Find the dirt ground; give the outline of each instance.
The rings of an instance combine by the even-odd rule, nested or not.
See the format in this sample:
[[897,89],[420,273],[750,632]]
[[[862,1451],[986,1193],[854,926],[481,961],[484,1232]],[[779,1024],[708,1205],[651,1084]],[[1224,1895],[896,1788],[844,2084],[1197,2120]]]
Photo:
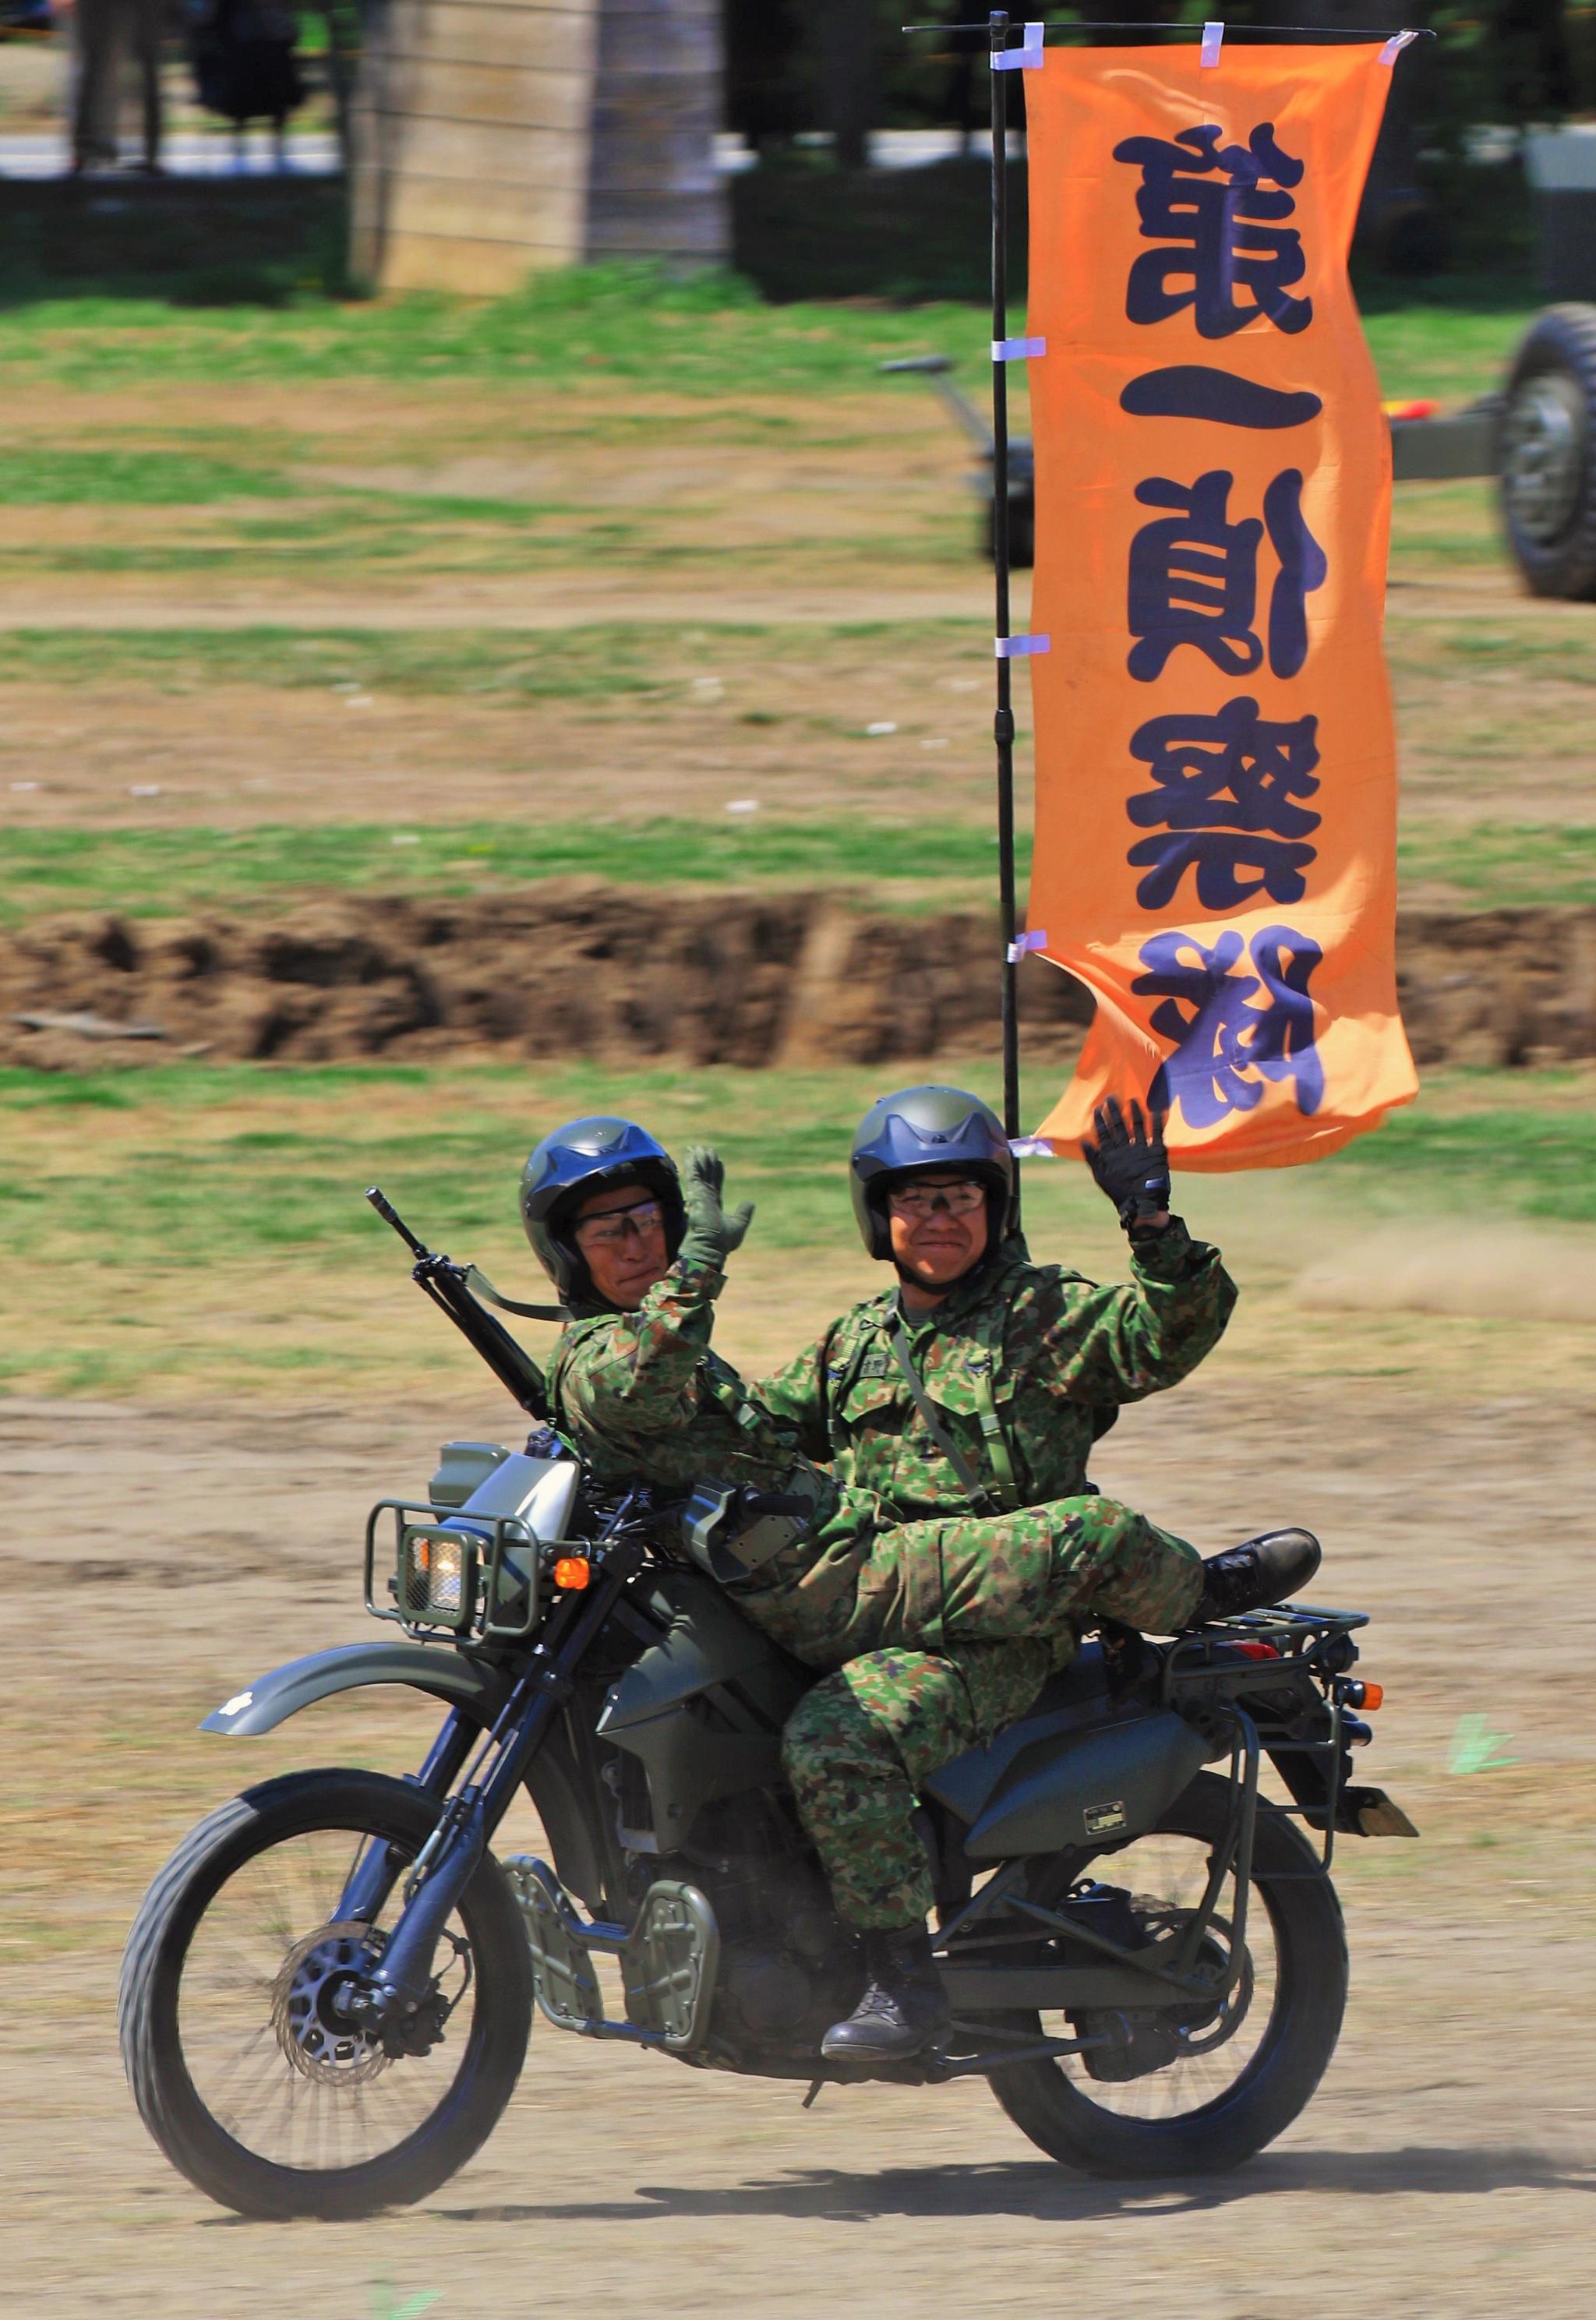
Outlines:
[[[422,1482],[440,1437],[500,1430],[493,1402],[282,1412],[6,1401],[0,1409],[13,1636],[3,1716],[12,1771],[4,1817],[9,2005],[0,2039],[0,2108],[12,2124],[0,2257],[18,2315],[385,2318],[402,2310],[467,2320],[536,2306],[803,2315],[839,2300],[883,2320],[913,2320],[953,2293],[980,2313],[1060,2308],[1209,2320],[1302,2320],[1333,2304],[1417,2320],[1583,2320],[1596,2143],[1587,2027],[1596,1774],[1586,1676],[1596,1623],[1578,1583],[1596,1545],[1588,1487],[1589,1385],[1515,1395],[1482,1369],[1471,1388],[1444,1399],[1391,1380],[1292,1379],[1271,1396],[1222,1376],[1127,1417],[1099,1462],[1101,1476],[1213,1548],[1270,1519],[1305,1520],[1327,1540],[1324,1596],[1376,1615],[1364,1664],[1389,1688],[1368,1769],[1419,1820],[1421,1844],[1343,1844],[1338,1874],[1349,1917],[1354,1992],[1344,2042],[1314,2104],[1278,2146],[1234,2178],[1119,2187],[1065,2176],[1029,2148],[982,2089],[830,2090],[806,2114],[792,2087],[698,2079],[653,2058],[593,2048],[540,2025],[512,2107],[478,2161],[420,2208],[366,2226],[264,2226],[230,2219],[185,2187],[143,2134],[119,2072],[113,2028],[116,1953],[141,1888],[186,1826],[237,1786],[293,1765],[356,1759],[397,1772],[416,1760],[429,1721],[421,1705],[331,1703],[266,1741],[233,1746],[193,1729],[208,1708],[276,1660],[370,1629],[358,1607],[357,1537],[368,1500]],[[1461,1717],[1483,1717],[1505,1764],[1465,1773],[1457,1747]],[[1345,1355],[1356,1320],[1304,1321]]]
[[[310,1063],[539,1058],[556,1023],[564,1050],[625,1066],[667,1058],[754,1067],[889,1063],[984,1046],[991,1020],[991,905],[909,917],[869,911],[866,897],[833,892],[631,889],[570,879],[523,893],[425,902],[391,896],[331,898],[286,908],[265,921],[220,913],[151,923],[98,911],[0,932],[0,1064],[80,1070],[86,1060],[158,1065],[177,1057]],[[1596,1058],[1596,910],[1404,912],[1398,925],[1398,993],[1410,1045],[1420,1065],[1551,1066]],[[1018,1001],[1029,1061],[1053,1069],[1075,1053],[1092,1009],[1089,993],[1038,960],[1023,964]]]

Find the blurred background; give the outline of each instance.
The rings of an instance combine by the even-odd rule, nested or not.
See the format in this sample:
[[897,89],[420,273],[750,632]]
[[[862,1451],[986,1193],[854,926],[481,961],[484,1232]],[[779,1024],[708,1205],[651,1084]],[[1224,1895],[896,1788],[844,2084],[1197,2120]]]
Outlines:
[[[103,203],[73,212],[78,228],[34,253],[59,279],[176,280],[253,287],[506,289],[538,263],[639,254],[734,264],[765,295],[978,295],[982,244],[969,233],[961,170],[984,150],[987,104],[984,32],[961,29],[974,13],[946,0],[925,0],[925,29],[906,38],[885,0],[333,0],[316,7],[258,0],[4,0],[0,9],[0,170],[9,180],[125,177],[222,180],[182,204],[144,196],[118,231]],[[1555,266],[1556,221],[1536,214],[1535,186],[1571,191],[1580,138],[1546,139],[1596,113],[1596,8],[1583,0],[1498,0],[1473,10],[1424,5],[1410,13],[1433,34],[1403,64],[1364,209],[1359,254],[1366,266],[1410,279]],[[1297,0],[1233,9],[1232,27],[1387,31],[1376,0]],[[1202,14],[1153,0],[1126,0],[1123,31],[1093,36],[1131,42]],[[7,282],[26,272],[21,227],[63,214],[42,196],[12,204]],[[208,267],[178,220],[204,217]],[[1052,37],[1069,38],[1073,12],[1053,10]]]

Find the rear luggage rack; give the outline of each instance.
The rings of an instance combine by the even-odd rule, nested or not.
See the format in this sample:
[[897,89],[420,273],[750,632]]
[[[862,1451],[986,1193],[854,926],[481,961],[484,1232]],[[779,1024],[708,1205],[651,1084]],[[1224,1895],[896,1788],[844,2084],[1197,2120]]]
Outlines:
[[[1161,1703],[1202,1722],[1211,1700],[1215,1710],[1228,1699],[1245,1723],[1260,1717],[1259,1739],[1294,1798],[1292,1806],[1270,1803],[1270,1809],[1300,1817],[1323,1836],[1322,1869],[1330,1867],[1337,1831],[1363,1835],[1407,1833],[1379,1825],[1382,1792],[1349,1787],[1348,1738],[1338,1680],[1355,1665],[1358,1655],[1352,1634],[1369,1624],[1369,1614],[1290,1604],[1231,1616],[1176,1639],[1166,1651],[1161,1678]],[[1276,1731],[1256,1694],[1282,1678],[1290,1679],[1301,1703],[1315,1699],[1301,1679],[1322,1687],[1325,1728],[1311,1738],[1292,1736],[1291,1727],[1302,1728],[1298,1713],[1285,1715]],[[1244,1711],[1240,1696],[1255,1695]]]

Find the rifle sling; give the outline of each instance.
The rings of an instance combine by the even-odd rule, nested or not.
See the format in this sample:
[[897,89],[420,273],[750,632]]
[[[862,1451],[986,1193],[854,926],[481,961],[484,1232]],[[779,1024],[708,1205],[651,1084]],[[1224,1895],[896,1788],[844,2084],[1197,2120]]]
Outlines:
[[501,1294],[476,1265],[468,1264],[463,1268],[463,1283],[471,1293],[502,1310],[527,1319],[564,1323],[573,1317],[564,1306],[526,1303],[509,1299]]

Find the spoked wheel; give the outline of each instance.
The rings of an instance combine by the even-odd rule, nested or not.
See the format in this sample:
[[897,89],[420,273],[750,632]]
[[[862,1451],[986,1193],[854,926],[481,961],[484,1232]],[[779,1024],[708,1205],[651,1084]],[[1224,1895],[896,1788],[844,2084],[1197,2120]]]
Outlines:
[[[491,2132],[515,2087],[530,2029],[529,1955],[518,1908],[495,1862],[485,1858],[439,1943],[417,2052],[393,2056],[351,2025],[339,1998],[400,1914],[405,1873],[435,1821],[435,1808],[404,1783],[368,1773],[329,1771],[296,1774],[248,1792],[210,1816],[184,1842],[150,1890],[130,1935],[123,1963],[121,2015],[123,2062],[143,2119],[170,2160],[194,2184],[224,2205],[257,2216],[349,2218],[422,2198],[458,2170]],[[349,1923],[339,1907],[356,1865],[372,1846],[385,1847],[394,1873],[385,1899],[370,1923]]]
[[[1003,2026],[1044,2037],[1100,2039],[1091,2054],[1023,2063],[991,2075],[997,2099],[1029,2139],[1066,2165],[1102,2177],[1132,2177],[1220,2171],[1236,2166],[1276,2137],[1309,2101],[1337,2044],[1347,1993],[1347,1953],[1339,1905],[1311,1850],[1291,1824],[1259,1810],[1252,1888],[1240,1959],[1236,1959],[1237,1887],[1227,1877],[1200,1958],[1218,1987],[1233,1980],[1222,2001],[1066,2016],[1007,2016]],[[1201,1773],[1150,1834],[1095,1859],[1084,1874],[1080,1856],[1037,1867],[1029,1898],[1056,1911],[1066,1904],[1121,1946],[1152,1941],[1192,1922],[1208,1882],[1214,1849],[1229,1827],[1229,1784]]]

